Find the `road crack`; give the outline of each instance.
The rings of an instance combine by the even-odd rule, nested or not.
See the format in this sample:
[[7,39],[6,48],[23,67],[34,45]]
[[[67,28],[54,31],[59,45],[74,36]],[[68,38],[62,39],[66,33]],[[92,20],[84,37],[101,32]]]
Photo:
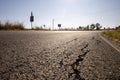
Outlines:
[[[79,66],[81,66],[81,62],[85,59],[83,58],[87,55],[86,54],[91,50],[87,49],[89,45],[87,42],[83,48],[81,48],[81,51],[83,54],[78,55],[77,60],[76,58],[75,62],[72,62],[74,63],[64,65],[64,63],[62,59],[59,63],[61,68],[63,66],[65,69],[66,70],[68,71],[68,79],[72,79],[71,78],[74,80],[85,80],[85,78],[84,78],[80,75],[81,71],[79,70]],[[70,69],[72,70],[67,69],[67,68],[71,67]]]

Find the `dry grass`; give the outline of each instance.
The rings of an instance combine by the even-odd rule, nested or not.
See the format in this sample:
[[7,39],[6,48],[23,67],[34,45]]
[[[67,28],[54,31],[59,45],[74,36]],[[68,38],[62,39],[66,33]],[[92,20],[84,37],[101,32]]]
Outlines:
[[8,21],[4,23],[4,24],[0,22],[0,30],[24,30],[25,29],[23,25],[23,23],[19,23],[19,22],[12,23]]
[[104,35],[114,39],[116,39],[120,41],[120,28],[116,30],[111,30],[110,32],[110,30],[103,32]]

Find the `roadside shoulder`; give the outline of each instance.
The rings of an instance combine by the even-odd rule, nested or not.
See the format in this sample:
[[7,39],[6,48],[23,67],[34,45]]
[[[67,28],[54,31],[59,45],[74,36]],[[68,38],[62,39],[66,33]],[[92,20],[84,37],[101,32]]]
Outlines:
[[100,37],[112,47],[118,51],[120,54],[120,41],[114,39],[114,40],[110,38],[105,36],[101,33],[100,34],[99,33]]

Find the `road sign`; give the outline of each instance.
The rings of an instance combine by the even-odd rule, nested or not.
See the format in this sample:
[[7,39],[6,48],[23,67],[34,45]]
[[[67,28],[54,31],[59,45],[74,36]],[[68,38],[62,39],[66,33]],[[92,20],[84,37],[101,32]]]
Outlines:
[[61,24],[58,24],[58,27],[61,27]]
[[30,22],[33,22],[34,21],[34,17],[32,12],[31,11]]

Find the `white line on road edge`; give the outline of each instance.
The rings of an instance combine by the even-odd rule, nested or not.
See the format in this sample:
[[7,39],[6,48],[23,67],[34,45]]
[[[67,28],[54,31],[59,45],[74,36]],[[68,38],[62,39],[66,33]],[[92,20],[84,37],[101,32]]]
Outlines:
[[99,36],[112,47],[118,51],[120,54],[120,50],[117,48],[110,42],[102,36],[101,37],[101,33],[99,33]]

